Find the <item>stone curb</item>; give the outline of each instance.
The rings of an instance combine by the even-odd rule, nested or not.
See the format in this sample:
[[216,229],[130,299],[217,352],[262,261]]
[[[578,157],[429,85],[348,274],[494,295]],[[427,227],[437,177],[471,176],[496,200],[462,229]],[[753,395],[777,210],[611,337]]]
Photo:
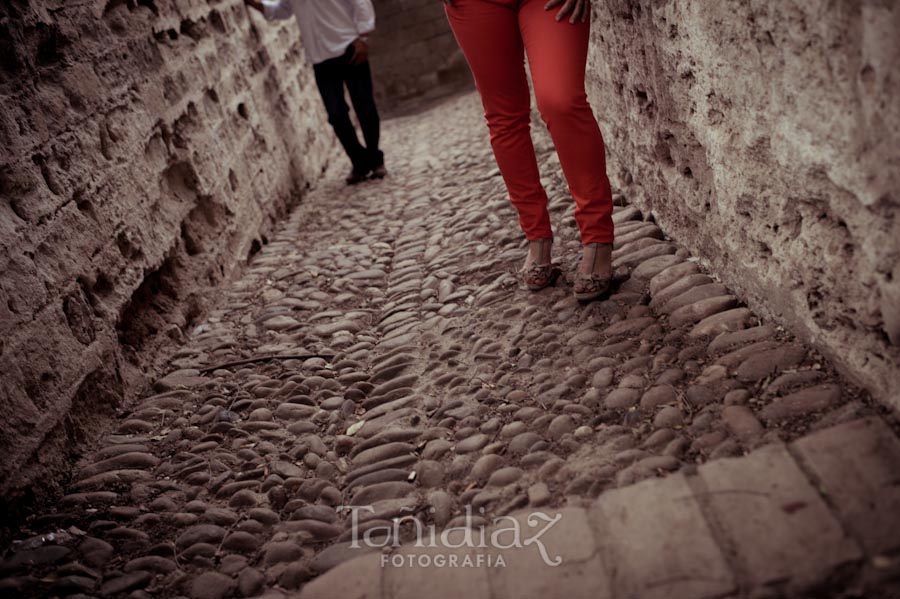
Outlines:
[[[448,553],[461,557],[468,555],[473,566],[439,567],[434,560],[441,550],[404,545],[391,554],[372,554],[349,560],[305,586],[296,599],[401,599],[416,597],[447,598],[642,597],[697,599],[767,592],[788,595],[813,592],[839,574],[845,580],[857,577],[873,565],[884,567],[885,556],[900,548],[900,488],[894,483],[896,464],[900,463],[900,443],[881,419],[867,418],[822,430],[790,444],[769,445],[740,458],[729,458],[707,463],[690,474],[680,473],[603,493],[588,509],[565,508],[544,512],[561,519],[541,537],[549,558],[561,557],[560,566],[546,565],[535,542],[530,547],[502,550],[457,548]],[[511,516],[526,534],[529,512],[519,510]]]

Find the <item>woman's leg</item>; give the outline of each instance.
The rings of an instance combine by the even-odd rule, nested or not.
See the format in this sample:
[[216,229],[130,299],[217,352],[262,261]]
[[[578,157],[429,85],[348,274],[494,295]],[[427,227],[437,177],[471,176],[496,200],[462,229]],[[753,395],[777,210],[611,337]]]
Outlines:
[[[517,0],[454,0],[453,5],[445,7],[450,25],[471,69],[483,103],[495,157],[513,203],[518,212],[521,227],[529,240],[552,238],[546,193],[541,183],[530,131],[530,97],[524,65],[524,51],[516,10]],[[546,262],[549,262],[549,244],[542,244],[546,249]]]
[[590,22],[570,24],[567,19],[562,22],[555,21],[556,10],[545,11],[541,0],[524,0],[519,7],[519,24],[532,75],[538,107],[552,137],[571,192],[576,202],[575,216],[579,226],[583,244],[600,243],[612,243],[614,235],[612,217],[612,193],[606,171],[604,141],[586,97],[584,86],[586,60],[590,30]]

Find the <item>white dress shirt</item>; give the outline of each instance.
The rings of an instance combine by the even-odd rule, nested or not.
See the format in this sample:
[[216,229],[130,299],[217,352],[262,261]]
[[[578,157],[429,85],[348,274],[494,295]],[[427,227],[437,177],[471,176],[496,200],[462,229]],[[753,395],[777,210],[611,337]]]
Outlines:
[[373,31],[375,24],[374,8],[371,0],[262,0],[265,18],[269,20],[286,19],[295,15],[301,31],[301,39],[308,58],[314,64],[342,55],[351,42],[361,35]]

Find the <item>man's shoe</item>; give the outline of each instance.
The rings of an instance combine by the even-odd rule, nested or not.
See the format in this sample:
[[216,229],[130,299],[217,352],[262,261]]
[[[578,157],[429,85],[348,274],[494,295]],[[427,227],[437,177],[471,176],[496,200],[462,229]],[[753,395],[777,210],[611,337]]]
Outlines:
[[347,185],[354,185],[359,183],[363,181],[368,177],[369,171],[353,167],[349,174],[345,178]]
[[372,178],[377,179],[383,179],[387,174],[387,170],[383,164],[376,167],[372,170]]

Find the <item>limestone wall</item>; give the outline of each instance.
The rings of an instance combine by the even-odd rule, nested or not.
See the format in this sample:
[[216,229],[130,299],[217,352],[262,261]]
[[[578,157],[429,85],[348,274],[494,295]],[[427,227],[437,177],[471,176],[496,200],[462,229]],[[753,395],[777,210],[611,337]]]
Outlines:
[[376,15],[376,30],[372,37],[371,60],[377,101],[387,114],[408,104],[412,101],[439,96],[458,89],[472,86],[471,75],[450,29],[441,0],[374,0]]
[[757,309],[771,314],[825,350],[857,380],[900,409],[900,191],[900,3],[882,0],[845,1],[815,0],[690,2],[675,0],[611,0],[595,3],[588,79],[589,95],[609,145],[611,175],[627,196],[654,214],[665,230],[706,259]]
[[205,293],[248,257],[322,169],[332,141],[294,23],[270,24],[249,13],[239,0],[118,0],[78,2],[13,0],[0,5],[0,145],[0,273],[0,483],[0,496],[15,501],[34,479],[40,491],[66,459],[142,380],[140,367],[160,336],[178,337],[204,309]]

